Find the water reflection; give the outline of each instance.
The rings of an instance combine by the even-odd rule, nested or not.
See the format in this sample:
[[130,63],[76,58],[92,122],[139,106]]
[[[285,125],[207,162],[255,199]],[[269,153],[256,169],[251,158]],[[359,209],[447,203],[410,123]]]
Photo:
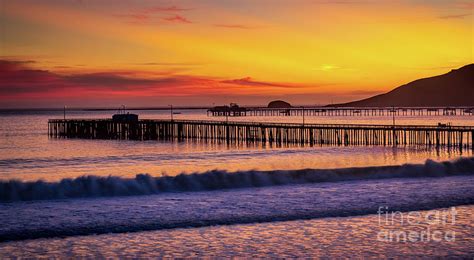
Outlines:
[[[377,238],[381,228],[377,215],[357,217],[317,219],[255,224],[167,230],[158,231],[77,237],[71,237],[63,239],[44,239],[13,242],[0,244],[0,257],[29,257],[52,258],[80,257],[95,258],[106,256],[116,258],[181,257],[304,257],[322,257],[335,258],[346,256],[365,258],[405,258],[406,256],[427,258],[436,257],[471,257],[474,253],[473,245],[474,241],[474,206],[461,206],[456,208],[457,214],[456,224],[448,226],[430,224],[427,220],[412,224],[406,223],[397,223],[389,228],[392,230],[408,232],[430,228],[431,232],[444,232],[448,229],[456,234],[455,241],[435,241],[411,242],[381,241]],[[418,211],[419,214],[427,214],[427,211]]]
[[[257,169],[262,170],[316,168],[333,168],[390,165],[409,163],[422,163],[427,159],[448,160],[463,156],[472,156],[472,150],[463,150],[443,148],[439,150],[426,147],[342,146],[329,146],[323,145],[305,146],[288,144],[280,147],[274,145],[254,143],[226,144],[218,141],[214,142],[200,141],[172,142],[141,141],[50,139],[47,135],[47,119],[62,117],[62,111],[44,112],[31,113],[23,112],[0,117],[0,179],[9,179],[14,178],[26,180],[46,179],[52,180],[83,175],[99,175],[134,176],[138,173],[148,173],[154,175],[168,174],[173,175],[184,172],[201,172],[216,169],[232,171]],[[346,117],[307,117],[307,123],[365,123],[382,124],[391,118],[377,117],[362,117],[358,118]],[[109,118],[114,111],[88,112],[71,112],[67,116],[71,118]],[[298,117],[240,117],[231,120],[298,122]],[[202,119],[209,120],[204,110],[187,110],[176,116],[176,119]],[[443,118],[407,117],[396,121],[400,123],[414,123],[434,124]],[[137,111],[141,118],[169,118],[169,111]],[[455,124],[473,125],[472,116],[445,117]],[[223,120],[217,117],[212,120]]]

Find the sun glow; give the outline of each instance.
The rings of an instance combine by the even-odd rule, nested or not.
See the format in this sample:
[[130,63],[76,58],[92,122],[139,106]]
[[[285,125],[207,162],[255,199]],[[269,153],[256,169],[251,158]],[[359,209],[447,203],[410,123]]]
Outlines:
[[[112,4],[106,1],[41,1],[5,1],[1,14],[3,28],[2,51],[2,74],[43,71],[41,79],[49,78],[47,91],[37,91],[47,83],[35,81],[34,90],[24,86],[32,83],[23,80],[2,84],[1,106],[11,106],[8,100],[15,99],[19,105],[31,104],[33,97],[36,106],[41,106],[44,102],[63,97],[66,103],[84,103],[85,96],[89,105],[105,104],[109,105],[124,101],[131,105],[154,104],[166,99],[181,104],[203,105],[212,101],[225,102],[234,101],[244,104],[262,103],[276,97],[285,97],[294,103],[311,104],[344,101],[365,97],[371,93],[380,93],[417,78],[446,72],[454,68],[473,62],[473,24],[472,5],[463,5],[455,1],[439,1],[421,4],[414,1],[339,1],[335,2],[327,1],[241,1],[238,6],[223,2],[179,2],[174,5],[152,1],[116,1]],[[147,97],[139,101],[127,99],[128,96]],[[21,75],[23,79],[31,75]]]

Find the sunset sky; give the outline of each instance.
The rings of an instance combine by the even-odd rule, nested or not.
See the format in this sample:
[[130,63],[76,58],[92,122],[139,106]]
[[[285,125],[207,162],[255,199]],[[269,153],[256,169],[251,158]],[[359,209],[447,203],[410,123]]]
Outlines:
[[315,105],[349,101],[381,93],[418,78],[441,74],[473,62],[474,32],[473,1],[439,0],[396,0],[392,1],[348,0],[234,0],[155,1],[85,0],[1,0],[0,23],[0,108],[25,107],[60,107],[64,105],[80,107],[117,107],[122,104],[130,106],[192,106],[233,103],[247,105],[265,104],[274,99],[283,99],[295,104]]

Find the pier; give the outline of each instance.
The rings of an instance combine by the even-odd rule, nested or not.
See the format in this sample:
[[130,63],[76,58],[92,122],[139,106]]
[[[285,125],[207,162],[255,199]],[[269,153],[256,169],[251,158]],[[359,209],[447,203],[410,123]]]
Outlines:
[[213,140],[228,143],[267,143],[278,146],[289,144],[316,145],[336,145],[340,146],[359,145],[376,146],[374,145],[393,146],[422,145],[432,147],[455,147],[461,149],[474,149],[474,126],[460,126],[440,125],[436,126],[424,125],[370,125],[348,124],[312,124],[241,122],[177,120],[158,120],[116,121],[109,119],[50,119],[48,123],[48,133],[51,138],[117,139],[128,140]]
[[406,117],[423,116],[474,116],[474,107],[302,107],[280,108],[254,107],[241,107],[237,113],[231,109],[219,109],[220,107],[207,109],[207,115],[216,117],[223,116],[303,116],[303,114],[306,116],[359,116],[408,116]]

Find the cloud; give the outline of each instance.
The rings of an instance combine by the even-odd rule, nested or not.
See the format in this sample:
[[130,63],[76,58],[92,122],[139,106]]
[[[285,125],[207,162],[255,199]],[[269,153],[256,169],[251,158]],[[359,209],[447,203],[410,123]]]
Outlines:
[[148,62],[144,63],[138,63],[134,65],[152,66],[200,66],[204,64],[200,63],[195,63],[189,62],[191,63],[183,62]]
[[[114,14],[113,16],[120,18],[122,18],[129,22],[136,23],[143,23],[148,21],[152,19],[154,14],[167,13],[177,13],[185,11],[192,10],[193,9],[174,6],[155,6],[151,7],[145,8],[128,13],[122,14]],[[175,15],[178,16],[179,18],[179,15]],[[186,19],[182,20],[185,21]]]
[[31,61],[18,61],[0,60],[0,83],[2,83],[2,86],[13,83],[18,82],[22,82],[27,84],[39,82],[47,82],[51,81],[55,79],[54,75],[48,71],[44,70],[31,69],[27,66],[36,62]]
[[341,67],[335,65],[329,64],[324,64],[320,66],[315,68],[312,68],[312,70],[322,71],[326,72],[342,69]]
[[444,19],[459,19],[472,15],[472,13],[465,13],[463,14],[458,14],[450,15],[440,16],[437,18]]
[[101,97],[120,96],[151,96],[172,95],[178,96],[203,94],[217,94],[215,95],[234,93],[235,89],[245,85],[253,88],[246,88],[245,93],[257,92],[266,89],[271,90],[277,88],[298,88],[298,84],[292,84],[256,81],[249,77],[238,79],[226,80],[204,76],[179,75],[166,71],[159,71],[155,72],[134,70],[126,71],[104,71],[91,73],[75,72],[70,70],[66,73],[59,73],[47,70],[33,68],[35,61],[20,61],[0,60],[0,100],[23,98],[61,96],[72,96],[80,98],[85,98],[89,96],[96,99]]
[[149,20],[150,18],[150,16],[146,14],[140,13],[133,13],[129,14],[115,14],[114,16],[119,18],[123,18],[130,22],[145,22]]
[[474,9],[474,1],[466,1],[462,2],[455,2],[455,5],[460,9]]
[[170,75],[163,77],[161,73],[157,73],[150,77],[136,76],[146,74],[139,71],[131,71],[119,72],[109,71],[94,73],[78,73],[65,75],[45,70],[34,69],[29,66],[31,62],[0,60],[0,93],[2,96],[16,93],[41,95],[46,96],[66,91],[68,92],[58,94],[76,95],[80,96],[87,92],[101,93],[105,95],[124,94],[132,95],[153,94],[163,89],[170,90],[179,88],[183,88],[197,84],[212,83],[210,79],[187,76],[180,76]]
[[249,26],[240,24],[214,24],[215,27],[220,27],[234,29],[255,29],[256,27]]
[[182,23],[187,24],[194,23],[192,22],[186,18],[182,16],[178,15],[174,15],[176,16],[166,17],[162,19],[169,22]]
[[56,69],[74,69],[74,66],[68,66],[62,65],[58,65],[53,67]]
[[106,106],[112,104],[133,102],[138,105],[158,103],[149,100],[187,100],[192,103],[206,96],[206,102],[216,102],[227,97],[238,98],[244,100],[248,98],[259,96],[266,97],[272,95],[285,95],[305,92],[315,87],[294,83],[285,83],[254,80],[250,77],[235,79],[227,79],[215,77],[196,75],[185,75],[175,72],[169,72],[167,67],[163,70],[135,70],[86,72],[79,68],[55,71],[36,68],[39,64],[33,61],[5,60],[0,60],[0,107],[8,107],[55,106],[59,103],[65,103],[78,106],[86,106],[92,104],[99,106]]
[[248,86],[268,87],[285,88],[296,88],[299,86],[281,83],[267,82],[259,81],[255,81],[250,77],[247,77],[239,79],[226,80],[220,81],[223,83],[239,85]]
[[354,4],[366,4],[372,2],[367,0],[366,1],[348,0],[337,0],[339,1],[333,0],[335,1],[327,0],[321,0],[319,1],[314,1],[315,4],[324,4],[337,5]]
[[150,79],[134,78],[122,76],[114,73],[108,72],[102,72],[98,73],[82,74],[68,76],[64,76],[63,79],[64,80],[71,83],[86,85],[111,86],[119,86],[117,87],[132,85],[146,85],[155,83],[156,81]]
[[144,12],[149,13],[154,13],[171,12],[175,12],[173,13],[179,12],[191,10],[193,9],[180,7],[174,6],[153,6],[155,7],[150,7],[143,10]]
[[35,64],[37,62],[33,60],[11,60],[7,58],[9,57],[2,57],[7,59],[0,59],[0,68],[4,69],[15,69],[19,67],[24,66],[31,64]]

